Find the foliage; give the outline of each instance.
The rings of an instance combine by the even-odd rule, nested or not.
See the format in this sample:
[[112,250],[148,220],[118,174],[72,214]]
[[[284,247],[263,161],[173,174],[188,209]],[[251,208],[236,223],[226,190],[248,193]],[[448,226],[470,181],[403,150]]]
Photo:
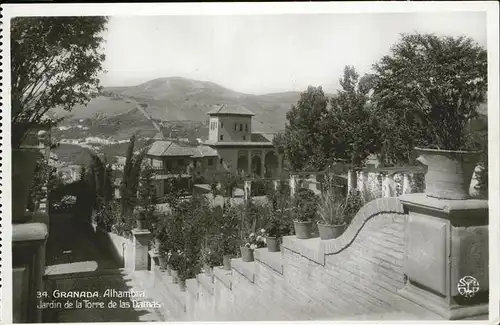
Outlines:
[[385,56],[374,66],[375,74],[374,100],[376,101],[376,113],[380,118],[382,138],[387,139],[386,153],[391,161],[404,161],[409,159],[411,150],[416,146],[453,150],[466,149],[467,139],[470,135],[467,131],[467,125],[471,119],[477,116],[477,107],[484,101],[487,88],[487,52],[470,38],[464,37],[439,37],[434,34],[403,34],[400,40],[391,50],[391,54]]
[[216,242],[212,241],[212,242],[205,244],[202,250],[201,256],[201,260],[203,264],[207,265],[208,267],[212,267],[220,265],[223,263],[223,257],[222,252],[218,251],[218,246]]
[[273,192],[275,193],[268,195],[268,200],[270,216],[267,220],[267,224],[265,225],[265,229],[267,229],[266,234],[271,237],[280,237],[285,236],[291,234],[293,226],[292,213],[293,206],[292,205],[292,201],[288,193]]
[[104,40],[101,33],[106,29],[107,17],[16,17],[11,20],[11,102],[12,144],[13,148],[19,147],[26,136],[37,124],[53,124],[55,121],[46,118],[45,114],[54,107],[60,107],[68,111],[78,104],[86,105],[100,87],[99,74],[103,71],[102,62],[106,59],[101,46]]
[[251,189],[251,196],[263,196],[273,191],[273,185],[272,181],[268,180],[265,180],[258,177],[256,177],[252,180]]
[[133,210],[137,203],[137,195],[141,166],[145,157],[149,147],[147,145],[135,155],[133,151],[137,137],[135,133],[130,139],[126,154],[126,159],[123,176],[120,188],[122,216],[128,216],[132,215]]
[[215,239],[219,244],[219,248],[223,255],[236,255],[239,237],[238,235],[240,228],[240,220],[237,209],[229,203],[225,203],[222,209],[216,209],[215,213],[217,222],[219,227],[219,232],[216,234]]
[[293,211],[293,219],[299,221],[308,221],[315,220],[318,215],[317,210],[319,199],[314,192],[309,189],[301,188],[297,190],[294,198],[294,202],[295,208],[291,211]]
[[227,172],[220,175],[219,176],[220,190],[220,194],[224,196],[225,197],[232,197],[233,192],[236,187],[242,182],[242,177],[233,173]]
[[329,225],[343,225],[345,222],[347,203],[346,198],[336,194],[332,188],[324,193],[320,200],[318,212],[321,219],[322,223]]
[[344,69],[344,75],[339,81],[342,88],[330,101],[331,107],[325,120],[325,132],[322,139],[330,145],[330,151],[333,156],[332,158],[345,160],[353,166],[362,166],[367,157],[371,153],[377,152],[379,146],[378,127],[377,122],[372,111],[371,105],[368,105],[370,86],[369,87],[371,75],[367,75],[360,79],[358,74],[352,66],[346,66]]
[[145,220],[154,223],[154,214],[157,201],[156,198],[156,190],[154,186],[152,178],[153,176],[153,170],[149,165],[145,165],[141,172],[140,176],[140,180],[138,188],[138,198],[137,202],[139,209],[138,220]]
[[301,93],[299,101],[291,109],[286,116],[287,120],[284,135],[275,140],[275,146],[284,147],[286,160],[290,163],[290,167],[295,171],[306,170],[321,170],[327,165],[330,158],[331,146],[325,135],[325,129],[328,113],[328,99],[325,95],[321,87],[315,87],[309,86],[307,90]]
[[264,237],[266,232],[265,229],[261,229],[261,233],[258,235],[252,232],[248,236],[244,241],[245,242],[244,247],[254,250],[258,248],[261,248],[266,247],[266,243]]
[[[37,207],[38,204],[43,197],[48,195],[48,193],[51,189],[48,184],[52,171],[52,167],[47,163],[46,159],[41,159],[37,160],[33,181],[31,182],[29,198],[27,207],[29,211],[34,211]],[[45,192],[44,187],[47,187]]]

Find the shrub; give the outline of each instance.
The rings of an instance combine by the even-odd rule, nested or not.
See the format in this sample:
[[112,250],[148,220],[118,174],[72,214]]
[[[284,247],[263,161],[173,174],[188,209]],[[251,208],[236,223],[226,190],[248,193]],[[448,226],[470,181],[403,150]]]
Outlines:
[[345,223],[347,203],[345,198],[337,194],[335,194],[334,189],[330,189],[321,197],[318,211],[321,218],[321,222],[328,225],[341,225]]

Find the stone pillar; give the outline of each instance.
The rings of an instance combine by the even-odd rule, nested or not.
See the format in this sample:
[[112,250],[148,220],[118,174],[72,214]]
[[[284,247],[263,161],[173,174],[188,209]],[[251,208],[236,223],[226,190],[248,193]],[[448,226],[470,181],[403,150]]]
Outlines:
[[132,233],[134,237],[134,271],[144,270],[148,270],[148,261],[149,257],[148,250],[149,243],[152,234],[149,230],[145,230],[133,229]]
[[295,196],[296,190],[297,192],[298,180],[298,175],[290,175],[289,181],[290,189],[290,193],[291,197]]
[[280,188],[280,180],[273,180],[273,183],[274,189],[277,193],[278,192]]
[[406,231],[405,260],[405,272],[407,279],[405,286],[399,291],[400,295],[438,314],[447,319],[460,319],[480,315],[488,315],[488,297],[489,289],[488,266],[489,262],[488,253],[488,201],[471,199],[467,200],[448,200],[431,198],[422,193],[402,195],[400,199],[409,214]]
[[247,158],[248,156],[247,167],[247,175],[252,175],[251,160],[252,162],[252,153],[250,149],[248,152]]
[[357,188],[357,172],[352,170],[349,170],[348,172],[347,186],[348,193],[352,192],[350,191]]
[[261,177],[264,178],[265,176],[265,151],[262,151],[261,158]]
[[403,195],[411,193],[411,191],[409,175],[408,173],[404,173],[403,176],[402,194]]
[[391,197],[395,196],[394,185],[394,179],[392,174],[383,174],[382,177],[382,197]]
[[244,198],[245,202],[248,202],[251,198],[251,180],[245,180],[244,183]]
[[368,173],[365,171],[358,171],[357,182],[357,188],[360,193],[361,197],[365,197],[365,194],[368,188],[368,183],[367,185],[368,177]]

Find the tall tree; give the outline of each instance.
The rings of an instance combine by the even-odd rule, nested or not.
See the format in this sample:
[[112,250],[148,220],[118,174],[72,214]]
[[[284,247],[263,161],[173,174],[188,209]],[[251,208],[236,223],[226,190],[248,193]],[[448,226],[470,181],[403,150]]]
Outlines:
[[13,148],[19,147],[29,131],[37,124],[56,122],[45,116],[50,109],[59,107],[69,111],[77,104],[86,104],[100,87],[98,76],[103,70],[102,63],[105,58],[102,49],[103,40],[102,33],[105,29],[107,17],[17,17],[11,20],[11,105],[12,139]]
[[383,135],[391,143],[387,148],[387,154],[393,162],[407,162],[411,157],[410,153],[415,146],[434,147],[445,149],[464,149],[468,141],[469,134],[467,127],[471,119],[477,116],[477,107],[484,101],[487,88],[487,51],[471,39],[466,37],[441,37],[431,34],[402,34],[400,41],[392,47],[391,52],[374,65],[375,77],[374,97]]
[[141,171],[141,166],[149,148],[150,142],[147,142],[145,147],[136,154],[134,154],[134,149],[137,137],[135,133],[130,139],[126,154],[126,159],[123,176],[120,189],[122,215],[125,217],[129,217],[132,215],[134,207],[137,205],[139,180]]
[[343,77],[338,80],[342,88],[330,99],[331,107],[328,117],[325,122],[325,126],[326,134],[325,141],[331,145],[335,158],[348,161],[351,165],[358,166],[362,166],[369,154],[376,152],[379,146],[378,129],[369,100],[369,93],[372,87],[372,75],[367,75],[360,79],[354,67],[350,66],[345,66]]
[[328,114],[328,99],[325,95],[321,87],[315,87],[309,86],[305,92],[302,92],[299,100],[286,115],[287,123],[284,134],[285,144],[285,155],[290,164],[293,171],[307,170],[321,170],[327,165],[329,157],[329,144],[324,141],[324,123],[325,119]]

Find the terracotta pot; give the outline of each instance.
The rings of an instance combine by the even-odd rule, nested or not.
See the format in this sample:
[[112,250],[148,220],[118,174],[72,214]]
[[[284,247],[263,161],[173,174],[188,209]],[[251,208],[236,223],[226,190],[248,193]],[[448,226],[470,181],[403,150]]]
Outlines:
[[243,246],[241,247],[240,248],[242,257],[242,261],[245,262],[253,262],[254,260],[254,250]]
[[223,255],[223,269],[229,271],[231,270],[231,255]]
[[25,215],[31,185],[36,167],[37,159],[40,155],[39,151],[32,149],[13,149],[12,154],[12,223],[21,223],[27,221],[27,217]]
[[179,288],[181,292],[185,292],[186,290],[186,281],[184,280],[179,280],[178,282]]
[[312,228],[312,221],[294,221],[294,225],[296,238],[301,239],[306,239],[311,238]]
[[469,189],[471,183],[471,179],[481,153],[479,152],[440,150],[434,149],[414,148],[420,156],[416,159],[428,167],[427,172],[425,175],[425,186],[426,184],[425,194],[429,197],[443,199],[462,200],[470,198]]
[[346,229],[346,225],[345,223],[341,225],[332,225],[320,223],[318,221],[318,225],[319,235],[322,240],[326,240],[338,238],[345,230]]
[[159,259],[160,268],[163,269],[167,269],[167,257],[160,255],[159,254],[158,261]]
[[276,237],[266,237],[266,241],[267,247],[269,252],[279,252],[280,250],[280,239],[282,238]]
[[179,280],[178,275],[178,271],[172,269],[171,272],[172,279],[172,283],[177,284]]

